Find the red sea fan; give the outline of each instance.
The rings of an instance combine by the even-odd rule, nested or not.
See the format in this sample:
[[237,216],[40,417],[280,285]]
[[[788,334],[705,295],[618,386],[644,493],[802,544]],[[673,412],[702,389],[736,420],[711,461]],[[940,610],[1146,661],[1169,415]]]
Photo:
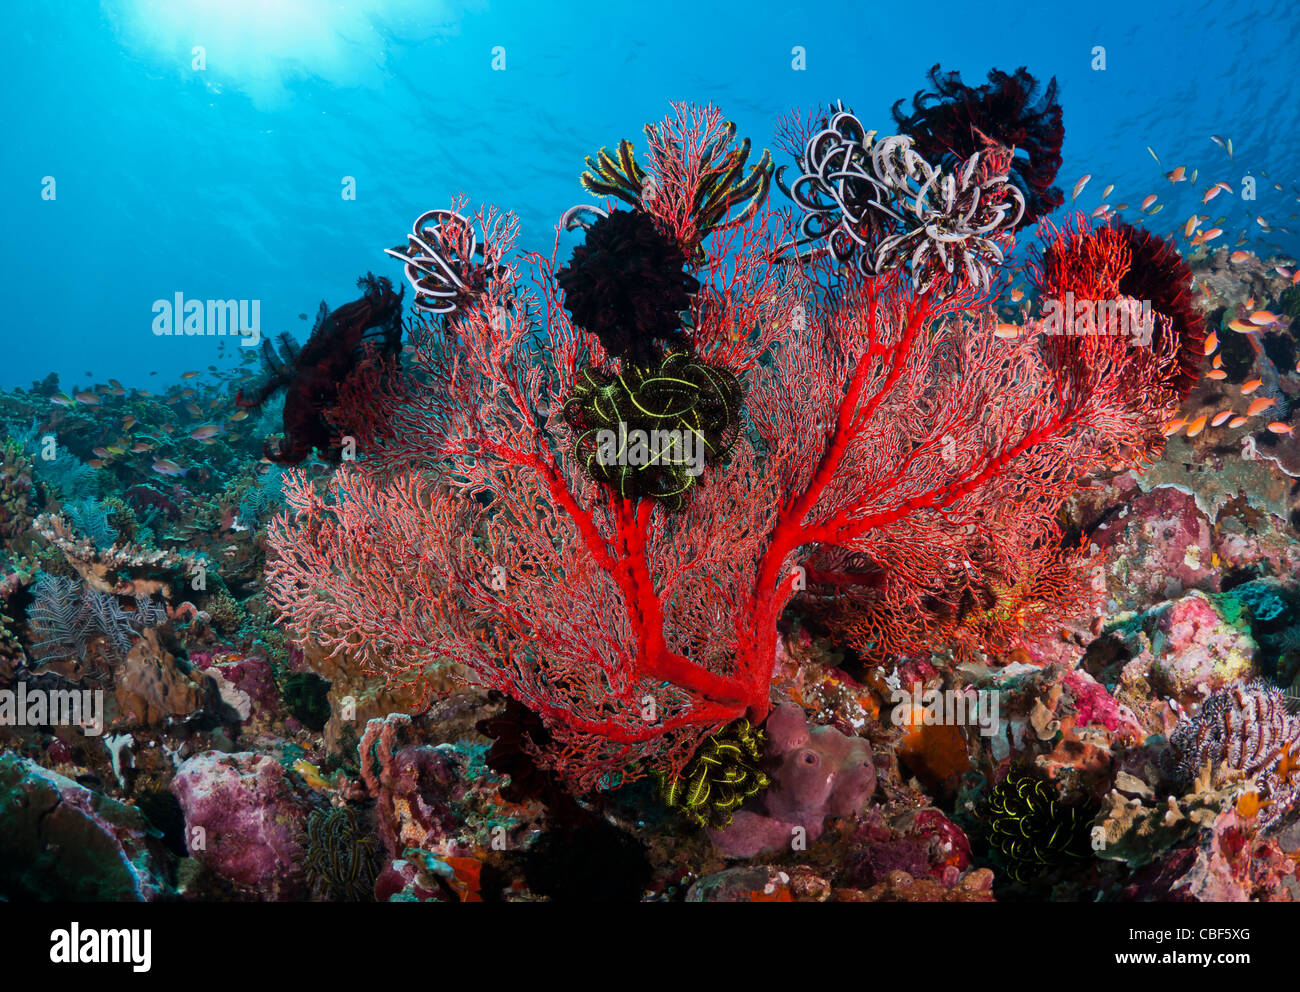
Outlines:
[[1164,319],[1155,321],[1151,347],[1158,352],[1174,352],[1174,361],[1165,372],[1166,384],[1184,399],[1197,381],[1204,352],[1205,331],[1203,317],[1192,305],[1190,290],[1192,272],[1170,242],[1123,222],[1092,227],[1081,214],[1059,226],[1045,221],[1041,228],[1042,245],[1032,276],[1044,300],[1065,300],[1069,294],[1077,301],[1113,301],[1123,297],[1149,304],[1152,312]]
[[1052,185],[1062,164],[1061,153],[1064,130],[1055,77],[1039,92],[1040,83],[1022,66],[1013,75],[994,69],[988,73],[989,83],[975,89],[963,83],[958,72],[942,73],[938,63],[928,72],[935,92],[918,91],[912,99],[912,116],[899,112],[903,99],[894,104],[893,115],[900,132],[912,136],[921,155],[933,162],[963,160],[984,148],[982,136],[1017,151],[1011,175],[1025,197],[1026,211],[1019,224],[1023,226],[1049,214],[1064,202],[1062,190]]
[[[800,587],[801,567],[822,549],[860,556],[883,574],[876,622],[914,615],[928,599],[950,589],[955,570],[984,570],[984,582],[1019,583],[1035,567],[1036,537],[1086,470],[1148,435],[1160,415],[1160,392],[1132,387],[1145,359],[1116,338],[1090,337],[1058,350],[1030,336],[1007,341],[995,335],[996,317],[970,286],[917,289],[900,272],[874,279],[834,272],[830,258],[800,259],[797,279],[777,248],[793,240],[794,219],[759,211],[709,238],[690,315],[697,355],[742,377],[746,422],[725,462],[676,514],[650,500],[628,501],[585,478],[561,409],[597,339],[568,319],[555,282],[555,259],[525,254],[537,278],[525,280],[515,257],[513,222],[484,240],[485,258],[504,273],[447,318],[446,333],[424,333],[414,340],[409,395],[374,458],[340,465],[328,487],[317,488],[298,470],[285,473],[286,510],[269,528],[267,592],[291,635],[377,675],[422,680],[447,663],[539,715],[550,740],[529,735],[541,769],[557,772],[574,791],[621,785],[653,772],[678,774],[703,739],[741,716],[759,724],[769,714],[780,617]],[[526,344],[538,336],[540,317],[547,328],[545,368]]]
[[1192,272],[1173,244],[1149,232],[1121,222],[1118,229],[1131,256],[1131,265],[1119,282],[1119,293],[1140,300],[1150,300],[1152,310],[1169,318],[1169,325],[1156,324],[1157,340],[1162,333],[1172,333],[1178,341],[1178,366],[1175,385],[1181,397],[1186,397],[1200,377],[1199,371],[1204,355],[1205,329],[1203,316],[1192,304],[1191,292]]

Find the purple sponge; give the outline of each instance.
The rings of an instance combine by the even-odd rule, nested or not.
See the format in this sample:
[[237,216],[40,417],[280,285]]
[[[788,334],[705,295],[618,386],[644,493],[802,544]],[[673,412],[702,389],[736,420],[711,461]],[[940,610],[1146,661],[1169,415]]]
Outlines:
[[857,812],[873,794],[877,780],[869,743],[825,725],[809,728],[802,708],[789,702],[773,711],[764,725],[768,737],[767,756],[778,764],[772,774],[772,785],[762,797],[763,812],[739,811],[728,828],[709,830],[713,842],[726,856],[746,858],[790,845],[798,840],[814,841],[822,835],[826,816],[850,816]]

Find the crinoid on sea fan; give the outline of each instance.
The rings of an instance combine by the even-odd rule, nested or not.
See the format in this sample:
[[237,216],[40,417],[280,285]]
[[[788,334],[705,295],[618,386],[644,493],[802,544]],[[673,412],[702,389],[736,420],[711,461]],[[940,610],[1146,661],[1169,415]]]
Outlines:
[[764,730],[754,728],[747,719],[740,719],[704,741],[679,776],[661,778],[660,791],[665,804],[699,826],[725,827],[731,823],[735,813],[746,800],[758,795],[771,785],[770,777],[760,769],[766,737]]
[[571,261],[555,275],[564,293],[564,304],[575,324],[598,337],[609,355],[640,363],[653,362],[659,341],[672,345],[682,341],[682,312],[689,308],[692,294],[698,289],[698,281],[686,272],[687,257],[675,240],[662,232],[648,213],[638,210],[614,211],[591,224],[584,243],[575,249]]
[[1093,227],[1080,215],[1059,226],[1046,221],[1042,228],[1043,245],[1032,275],[1044,300],[1065,300],[1070,293],[1076,301],[1111,302],[1126,298],[1140,305],[1149,305],[1151,312],[1161,318],[1153,322],[1151,339],[1145,342],[1155,353],[1172,353],[1173,358],[1163,383],[1185,398],[1196,383],[1204,353],[1205,322],[1190,300],[1191,271],[1172,244],[1151,233],[1121,222]]
[[842,265],[853,261],[862,274],[876,278],[890,271],[911,269],[913,285],[931,287],[963,280],[983,291],[989,289],[1025,208],[1024,196],[1008,176],[1013,157],[1007,148],[992,143],[947,170],[933,166],[916,151],[913,139],[902,134],[876,139],[851,112],[836,105],[830,119],[795,152],[800,174],[788,188],[778,173],[778,184],[805,212],[800,225],[801,245],[824,241],[834,260]]
[[730,450],[739,429],[743,387],[734,373],[697,361],[685,352],[671,352],[656,366],[627,365],[620,373],[590,367],[578,374],[576,389],[564,407],[566,421],[575,433],[574,455],[592,479],[608,486],[627,499],[652,498],[671,511],[681,508],[706,465],[717,462]]
[[[433,209],[421,214],[415,221],[405,246],[385,250],[386,254],[404,263],[404,272],[415,293],[412,307],[422,312],[440,315],[450,314],[485,291],[488,282],[501,274],[497,266],[475,261],[483,252],[472,223],[456,209]],[[458,200],[456,207],[463,209],[464,204]]]
[[339,461],[341,447],[327,416],[338,400],[341,386],[365,363],[368,355],[393,356],[400,350],[402,330],[401,319],[403,290],[395,292],[389,279],[368,274],[357,282],[364,296],[330,313],[323,303],[308,342],[299,350],[289,336],[283,334],[278,358],[269,340],[262,343],[266,377],[251,397],[245,397],[242,388],[235,398],[240,407],[259,407],[281,389],[287,390],[283,415],[284,439],[277,445],[269,439],[264,444],[265,457],[283,464],[299,464],[315,449],[328,460]]
[[1258,826],[1264,830],[1276,823],[1295,803],[1300,794],[1300,718],[1288,712],[1283,691],[1261,680],[1231,685],[1216,691],[1202,704],[1195,717],[1180,722],[1169,737],[1168,769],[1176,781],[1186,785],[1208,764],[1213,767],[1215,778],[1238,774],[1250,781],[1262,799]]
[[912,136],[920,153],[931,161],[951,165],[983,149],[985,138],[1017,151],[1011,167],[1011,177],[1024,195],[1026,208],[1019,225],[1029,224],[1050,213],[1064,202],[1063,192],[1052,184],[1060,168],[1064,130],[1055,77],[1039,92],[1039,82],[1022,66],[1011,75],[995,69],[988,72],[989,83],[975,88],[963,84],[959,72],[942,73],[938,63],[928,73],[935,92],[918,91],[912,99],[912,115],[900,113],[901,99],[894,104],[893,115],[900,132]]
[[774,169],[769,150],[763,150],[755,164],[747,166],[751,146],[749,139],[736,142],[736,124],[726,121],[715,107],[700,109],[674,103],[674,116],[659,124],[646,125],[650,172],[640,166],[630,141],[620,140],[616,155],[603,147],[597,155],[586,159],[587,168],[579,179],[585,189],[597,195],[614,197],[657,216],[695,263],[702,263],[708,258],[701,245],[713,233],[745,223],[757,212],[767,195]]
[[1023,884],[1062,868],[1083,863],[1090,853],[1090,826],[1097,810],[1082,799],[1067,799],[1052,785],[1036,777],[1013,771],[992,789],[977,811],[990,846],[1001,855],[1008,877]]

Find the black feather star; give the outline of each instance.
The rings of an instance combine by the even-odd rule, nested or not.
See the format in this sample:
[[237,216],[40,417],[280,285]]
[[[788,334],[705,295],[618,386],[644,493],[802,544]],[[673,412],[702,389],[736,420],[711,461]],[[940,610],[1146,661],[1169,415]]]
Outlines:
[[661,232],[649,214],[636,210],[611,212],[590,225],[585,242],[575,249],[570,263],[558,271],[556,278],[565,295],[564,304],[575,325],[597,336],[610,356],[648,364],[667,346],[682,342],[682,312],[688,309],[699,282],[686,271],[687,258],[675,240]]

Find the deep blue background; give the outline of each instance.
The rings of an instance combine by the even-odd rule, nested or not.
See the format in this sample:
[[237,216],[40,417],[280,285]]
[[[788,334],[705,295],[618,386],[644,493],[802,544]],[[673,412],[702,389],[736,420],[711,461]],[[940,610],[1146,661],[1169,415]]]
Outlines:
[[[415,215],[461,192],[519,213],[525,247],[550,249],[557,215],[585,197],[576,180],[585,156],[666,114],[668,100],[715,101],[760,148],[770,144],[778,115],[842,98],[871,126],[888,129],[890,104],[917,91],[935,61],[978,84],[993,66],[1058,77],[1066,124],[1065,164],[1057,183],[1067,192],[1084,172],[1094,177],[1077,204],[1091,212],[1108,182],[1117,186],[1109,201],[1137,204],[1150,191],[1170,202],[1151,228],[1163,234],[1181,226],[1211,182],[1266,172],[1255,205],[1222,195],[1200,212],[1227,216],[1225,244],[1249,224],[1252,249],[1274,243],[1300,254],[1300,238],[1259,233],[1254,216],[1299,231],[1300,123],[1295,84],[1300,12],[1292,0],[1222,4],[1113,2],[1061,5],[1055,14],[1031,13],[1023,2],[822,3],[817,6],[747,1],[698,12],[689,1],[642,5],[506,2],[440,4],[418,0],[104,0],[9,0],[0,48],[5,150],[0,159],[3,230],[0,388],[26,384],[54,369],[67,387],[114,378],[140,387],[216,361],[217,339],[155,339],[150,304],[179,291],[191,298],[261,298],[264,334],[309,329],[296,315],[355,298],[354,280],[368,268],[398,278],[401,270],[380,251],[403,240]],[[1161,174],[1179,164],[1200,168],[1199,182],[1172,187]],[[1213,132],[1233,138],[1235,164],[1207,137]],[[206,46],[207,70],[191,70],[191,46]],[[40,199],[41,178],[57,178],[57,201]],[[807,49],[807,71],[791,71],[791,48]],[[1090,69],[1094,44],[1106,47],[1107,71]],[[357,201],[339,197],[345,174],[358,180]],[[492,72],[491,51],[505,47],[507,70]]]

